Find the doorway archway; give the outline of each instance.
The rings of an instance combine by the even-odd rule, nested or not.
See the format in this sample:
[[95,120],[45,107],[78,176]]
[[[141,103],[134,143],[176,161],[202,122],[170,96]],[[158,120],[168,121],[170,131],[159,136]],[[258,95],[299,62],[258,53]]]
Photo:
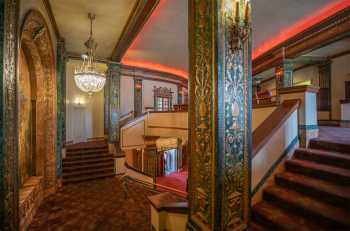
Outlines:
[[18,120],[19,126],[19,170],[22,185],[30,176],[42,176],[45,191],[45,195],[56,190],[55,152],[56,122],[56,80],[54,51],[48,26],[40,12],[31,9],[27,14],[22,24],[20,42],[19,82],[18,86],[19,114]]

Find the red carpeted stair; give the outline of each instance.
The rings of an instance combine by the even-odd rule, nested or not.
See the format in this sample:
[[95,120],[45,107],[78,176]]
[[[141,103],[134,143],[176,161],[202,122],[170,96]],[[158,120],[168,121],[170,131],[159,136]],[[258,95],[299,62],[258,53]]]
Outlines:
[[67,149],[66,158],[63,159],[63,183],[69,183],[95,179],[107,177],[114,176],[114,162],[113,155],[108,153],[108,149],[107,145],[105,141],[93,141],[91,142],[81,143],[68,146]]
[[336,231],[350,231],[350,144],[344,143],[339,143],[325,139],[320,138],[310,141],[310,149],[297,149],[294,154],[292,159],[286,161],[286,171],[275,175],[275,185],[265,188],[263,194],[263,201],[254,205],[252,213],[253,219],[253,223],[250,230],[277,230],[306,231],[319,231],[323,230]]

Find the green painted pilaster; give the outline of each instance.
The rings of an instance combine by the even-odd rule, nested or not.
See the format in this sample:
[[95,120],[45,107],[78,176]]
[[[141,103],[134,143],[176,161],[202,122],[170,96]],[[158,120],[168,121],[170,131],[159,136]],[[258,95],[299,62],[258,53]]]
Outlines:
[[18,132],[17,123],[18,119],[17,100],[17,85],[16,81],[17,59],[18,50],[17,50],[19,0],[0,0],[0,57],[1,63],[0,72],[0,111],[0,173],[0,229],[5,230],[14,231],[19,230],[19,193],[18,170]]
[[142,114],[142,83],[142,79],[140,79],[134,78],[134,113],[135,117],[136,117]]
[[107,72],[107,76],[108,82],[107,88],[105,88],[105,91],[107,91],[108,105],[107,104],[108,110],[107,109],[108,116],[108,143],[116,145],[119,141],[119,129],[120,107],[120,66],[116,64],[109,64]]
[[183,104],[183,87],[179,85],[177,87],[177,93],[178,91],[177,96],[177,103],[178,105]]
[[285,59],[281,65],[275,68],[276,80],[276,85],[277,89],[279,89],[293,86],[293,61],[291,60]]
[[62,173],[62,150],[64,146],[65,140],[64,132],[65,126],[65,94],[64,90],[65,86],[65,77],[66,73],[65,66],[65,59],[64,55],[65,51],[64,40],[57,41],[56,74],[57,96],[57,123],[56,130],[57,128],[56,141],[56,173],[57,177],[61,177]]
[[190,100],[190,159],[189,184],[189,205],[190,209],[188,230],[246,230],[248,223],[249,215],[251,132],[251,96],[252,86],[251,63],[251,46],[250,3],[244,0],[237,2],[230,0],[189,0],[190,22]]

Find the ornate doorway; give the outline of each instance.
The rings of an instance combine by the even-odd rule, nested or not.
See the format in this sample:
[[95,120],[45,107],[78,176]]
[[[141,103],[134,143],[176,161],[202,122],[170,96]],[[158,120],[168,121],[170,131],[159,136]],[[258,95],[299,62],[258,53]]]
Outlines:
[[22,184],[31,176],[42,176],[46,195],[56,189],[55,150],[56,124],[56,87],[55,64],[54,51],[48,27],[42,15],[37,11],[32,10],[28,12],[22,25],[21,31],[19,57],[18,105],[19,113],[18,119],[19,135],[19,163],[20,183]]

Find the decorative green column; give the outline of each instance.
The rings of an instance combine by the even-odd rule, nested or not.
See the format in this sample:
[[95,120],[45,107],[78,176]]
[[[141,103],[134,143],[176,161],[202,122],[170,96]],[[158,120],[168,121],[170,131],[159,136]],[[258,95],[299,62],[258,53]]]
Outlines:
[[17,85],[16,81],[17,59],[18,50],[17,50],[19,0],[0,0],[0,58],[1,62],[0,73],[1,78],[0,85],[0,111],[0,173],[0,229],[5,230],[14,231],[19,230],[19,207],[18,156],[18,132],[17,123],[18,119],[17,100]]
[[64,148],[65,138],[64,133],[65,125],[65,90],[64,92],[65,86],[66,67],[65,52],[65,44],[63,40],[59,40],[57,43],[56,72],[57,97],[57,122],[56,153],[56,174],[59,179],[62,174],[62,155],[64,155],[64,151],[65,147]]
[[278,89],[289,87],[292,87],[293,85],[293,61],[291,60],[285,59],[281,65],[275,68],[276,82],[276,87],[278,93]]
[[190,95],[190,161],[189,184],[189,205],[190,209],[188,230],[243,230],[247,228],[249,216],[250,172],[251,132],[251,95],[252,87],[251,64],[251,47],[250,2],[243,0],[238,1],[226,0],[190,0],[189,6],[190,12]]
[[107,72],[107,84],[105,88],[105,94],[107,98],[107,103],[106,107],[107,115],[105,115],[106,120],[107,124],[106,124],[108,131],[108,137],[109,153],[116,153],[116,150],[119,146],[119,129],[120,107],[120,66],[116,64],[109,64]]
[[177,104],[179,105],[183,104],[183,87],[181,85],[177,85]]
[[142,79],[134,78],[134,113],[135,117],[136,117],[142,114]]

